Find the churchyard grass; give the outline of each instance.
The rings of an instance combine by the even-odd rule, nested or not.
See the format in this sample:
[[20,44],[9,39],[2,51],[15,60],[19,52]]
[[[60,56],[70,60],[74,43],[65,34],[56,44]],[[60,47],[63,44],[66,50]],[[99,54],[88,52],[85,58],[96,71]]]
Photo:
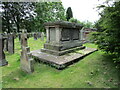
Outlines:
[[[70,66],[63,70],[58,70],[54,68],[44,64],[39,63],[35,63],[35,71],[31,74],[27,74],[20,69],[20,56],[21,48],[20,43],[18,39],[15,39],[15,54],[8,54],[8,52],[4,52],[6,53],[6,61],[7,59],[9,63],[8,66],[0,67],[2,70],[2,87],[5,88],[116,88],[118,87],[118,83],[120,83],[118,77],[118,69],[114,63],[113,65],[112,57],[108,55],[101,51],[97,51],[87,56],[80,61]],[[32,50],[36,50],[42,48],[43,48],[43,43],[44,45],[45,41],[44,42],[39,39],[37,40],[32,39],[34,38],[30,38],[28,41],[28,47],[29,45],[31,52]],[[85,46],[93,48],[96,48],[97,46],[93,44],[87,43],[86,42]]]

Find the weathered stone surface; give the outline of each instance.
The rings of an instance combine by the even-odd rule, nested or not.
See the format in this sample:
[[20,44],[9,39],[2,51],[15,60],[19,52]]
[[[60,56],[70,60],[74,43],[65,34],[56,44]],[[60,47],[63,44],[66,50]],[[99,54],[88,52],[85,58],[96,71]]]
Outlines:
[[10,54],[14,54],[14,35],[12,34],[8,34],[8,51]]
[[[81,47],[77,47],[69,49],[59,51],[55,50],[53,50],[56,48],[52,47],[54,49],[45,49],[41,49],[42,52],[54,55],[59,56],[69,53],[76,50],[80,50],[85,48],[85,46],[79,46]],[[59,49],[58,48],[58,50],[59,50]]]
[[1,33],[0,35],[0,66],[4,66],[8,64],[8,62],[6,60],[5,55],[3,50],[4,48],[4,41],[5,39]]
[[82,50],[82,53],[78,53],[76,52],[67,54],[60,56],[53,55],[41,52],[41,50],[39,50],[31,51],[31,53],[35,58],[39,58],[37,59],[43,62],[48,63],[54,66],[58,69],[62,69],[66,67],[71,64],[74,64],[72,63],[80,60],[80,58],[82,58],[87,55],[97,50],[98,49],[92,48],[86,48]]
[[46,26],[56,26],[68,28],[79,28],[83,27],[81,24],[73,23],[66,21],[56,21],[54,22],[50,22],[43,24]]
[[7,39],[4,40],[4,51],[8,51],[8,35],[6,34],[3,36]]
[[80,32],[80,37],[81,35],[80,39],[82,43],[85,43],[85,38],[84,27],[83,27]]
[[28,73],[32,73],[34,70],[34,62],[32,58],[31,57],[30,53],[30,49],[27,44],[27,34],[26,34],[23,32],[21,36],[21,42],[22,46],[21,44],[22,48],[21,57],[20,63],[21,61],[21,69],[26,72]]

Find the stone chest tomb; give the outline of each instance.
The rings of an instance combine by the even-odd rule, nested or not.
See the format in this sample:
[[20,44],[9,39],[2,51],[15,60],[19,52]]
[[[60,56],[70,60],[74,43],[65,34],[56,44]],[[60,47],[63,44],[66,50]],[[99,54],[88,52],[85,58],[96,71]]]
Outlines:
[[81,24],[66,22],[68,21],[57,21],[55,22],[51,22],[45,23],[46,33],[46,37],[47,35],[46,43],[44,44],[44,48],[39,50],[31,51],[31,54],[33,57],[41,62],[47,63],[51,65],[52,66],[56,67],[58,69],[62,69],[66,67],[71,64],[73,64],[73,62],[75,62],[84,56],[84,54],[79,53],[75,52],[72,52],[76,50],[81,50],[81,49],[85,51],[86,53],[87,51],[87,54],[92,52],[96,50],[85,48],[86,47],[82,46],[82,42],[80,38],[81,37],[80,30],[81,30],[83,26],[79,25]]
[[45,44],[44,45],[44,49],[41,49],[41,51],[47,53],[60,56],[61,55],[62,55],[70,51],[72,51],[73,48],[74,50],[77,46],[77,49],[79,46],[79,49],[82,45],[82,44],[80,40],[80,31],[83,26],[79,24],[75,23],[71,23],[66,21],[57,21],[55,22],[51,22],[45,23],[46,33],[47,39]]

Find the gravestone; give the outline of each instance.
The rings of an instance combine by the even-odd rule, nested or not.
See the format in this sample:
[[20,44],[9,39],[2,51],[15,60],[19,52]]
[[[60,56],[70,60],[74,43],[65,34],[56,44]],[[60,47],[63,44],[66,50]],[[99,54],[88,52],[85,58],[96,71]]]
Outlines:
[[44,41],[44,40],[45,35],[43,31],[41,34],[41,40]]
[[8,35],[6,34],[3,36],[7,39],[4,40],[4,51],[8,51]]
[[8,34],[8,51],[10,54],[14,54],[14,36],[11,32],[11,34]]
[[3,50],[4,48],[4,41],[5,39],[1,33],[0,35],[0,66],[4,66],[8,64],[8,62],[6,60],[5,55]]
[[38,38],[41,38],[41,32],[38,32]]
[[34,40],[37,40],[37,33],[34,33],[33,36],[34,36]]
[[83,27],[80,32],[80,36],[82,37],[80,37],[81,41],[83,41],[84,31],[84,27]]
[[27,35],[28,34],[24,33],[24,30],[21,36],[21,45],[22,49],[21,54],[21,61],[20,59],[21,65],[21,69],[26,72],[28,73],[32,73],[34,70],[33,63],[34,65],[33,59],[31,57],[30,53],[30,49],[27,44]]
[[85,43],[85,34],[84,27],[83,27],[80,32],[81,39],[82,43]]
[[8,51],[8,42],[7,37],[4,41],[4,51]]

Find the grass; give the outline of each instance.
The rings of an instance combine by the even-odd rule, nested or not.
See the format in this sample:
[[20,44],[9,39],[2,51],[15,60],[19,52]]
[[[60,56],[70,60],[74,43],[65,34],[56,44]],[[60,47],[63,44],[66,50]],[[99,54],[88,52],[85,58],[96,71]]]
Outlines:
[[[35,63],[34,67],[35,69],[34,73],[30,74],[28,74],[24,72],[20,69],[20,53],[21,49],[20,47],[20,43],[18,39],[16,39],[15,42],[15,54],[11,55],[6,52],[6,59],[8,60],[9,64],[8,66],[1,67],[2,71],[2,87],[5,88],[118,88],[119,79],[118,74],[118,70],[115,65],[112,61],[112,57],[108,55],[103,52],[99,51],[97,51],[84,58],[80,61],[74,64],[63,70],[58,70],[47,65],[39,63]],[[31,38],[27,41],[29,42],[28,45],[29,45],[31,50],[34,50],[42,48],[45,41],[44,42],[39,39],[37,40],[33,40],[33,38]],[[96,48],[97,46],[93,44],[88,43],[84,45],[92,48]]]

